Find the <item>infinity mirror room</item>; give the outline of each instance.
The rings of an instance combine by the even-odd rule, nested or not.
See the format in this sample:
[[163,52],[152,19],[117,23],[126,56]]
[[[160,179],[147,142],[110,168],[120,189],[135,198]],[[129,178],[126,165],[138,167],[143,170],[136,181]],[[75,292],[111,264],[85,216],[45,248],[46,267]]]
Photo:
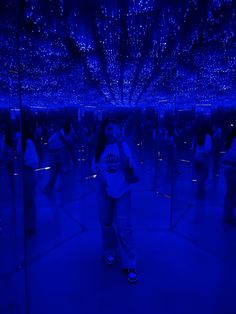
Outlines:
[[0,9],[0,314],[144,314],[236,314],[236,309],[236,41],[236,7],[233,0],[37,0],[1,0]]

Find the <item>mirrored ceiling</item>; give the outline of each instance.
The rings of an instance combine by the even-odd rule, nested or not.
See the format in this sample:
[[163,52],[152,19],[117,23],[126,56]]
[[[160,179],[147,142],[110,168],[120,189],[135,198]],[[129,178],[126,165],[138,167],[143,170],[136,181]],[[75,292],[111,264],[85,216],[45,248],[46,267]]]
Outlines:
[[[6,88],[11,62],[9,51],[12,45],[11,41],[19,35],[20,77],[23,100],[23,104],[38,108],[55,108],[69,106],[80,106],[103,107],[122,106],[126,107],[137,106],[141,107],[162,105],[167,108],[175,105],[181,109],[191,108],[197,104],[214,107],[236,105],[235,99],[236,89],[235,79],[236,59],[235,32],[236,27],[235,6],[232,0],[191,0],[185,1],[164,0],[88,0],[84,1],[60,0],[27,0],[18,2],[2,0],[0,13],[1,17],[1,31],[0,62],[5,66],[0,77],[2,94]],[[11,21],[15,11],[18,18],[18,27]],[[11,9],[16,6],[16,11]]]

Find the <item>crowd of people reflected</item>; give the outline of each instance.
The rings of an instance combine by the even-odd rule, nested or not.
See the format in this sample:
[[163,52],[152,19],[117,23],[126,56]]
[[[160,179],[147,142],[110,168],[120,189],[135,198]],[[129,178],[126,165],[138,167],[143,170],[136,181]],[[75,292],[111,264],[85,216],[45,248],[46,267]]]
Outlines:
[[[72,184],[76,180],[72,176],[79,173],[82,184],[86,181],[87,187],[95,182],[98,188],[98,206],[100,210],[100,221],[104,244],[107,249],[105,256],[108,263],[113,263],[114,255],[110,234],[115,232],[112,228],[114,210],[120,212],[116,222],[119,226],[118,239],[122,249],[122,242],[126,247],[126,258],[123,249],[123,257],[127,262],[127,256],[133,256],[132,249],[127,254],[127,248],[132,241],[130,237],[132,232],[129,222],[129,216],[132,186],[137,183],[142,187],[142,177],[148,172],[149,189],[155,193],[159,187],[156,181],[163,181],[167,180],[170,184],[182,174],[181,163],[186,162],[191,163],[193,172],[191,181],[195,182],[193,194],[196,198],[202,201],[208,198],[209,186],[223,176],[225,184],[224,207],[222,211],[223,223],[232,224],[236,223],[234,211],[236,203],[236,153],[235,148],[236,126],[233,119],[234,112],[228,113],[223,111],[211,116],[198,114],[191,123],[187,114],[184,118],[170,113],[161,116],[155,108],[144,110],[136,109],[122,112],[122,109],[110,112],[104,110],[102,118],[94,111],[88,111],[78,120],[77,115],[71,113],[67,110],[56,112],[35,112],[26,107],[21,115],[23,130],[20,137],[17,120],[14,128],[10,124],[10,120],[1,121],[1,140],[0,151],[1,175],[7,176],[10,189],[13,193],[13,176],[17,175],[13,170],[13,163],[18,163],[18,170],[22,168],[25,223],[25,232],[27,236],[34,237],[37,233],[37,216],[40,210],[36,196],[36,192],[51,199],[56,191],[63,194],[63,189],[70,189],[70,186],[64,187],[57,182]],[[124,268],[134,269],[129,280],[134,280],[135,267],[133,258]],[[44,185],[38,184],[38,174],[40,170],[44,177]],[[137,180],[132,181],[134,171],[138,173]],[[219,121],[216,117],[225,115],[226,119]],[[127,224],[118,219],[120,216],[125,217]],[[70,181],[65,180],[70,174]],[[160,173],[165,175],[160,179]],[[167,191],[172,198],[171,191]],[[4,222],[1,216],[1,224]]]
[[[131,0],[42,1],[38,0],[2,0],[0,6],[0,216],[0,313],[75,313],[79,312],[94,313],[96,307],[103,312],[121,312],[126,304],[140,312],[152,312],[142,301],[149,297],[150,308],[156,304],[158,294],[161,310],[173,314],[176,303],[168,300],[179,302],[180,306],[176,313],[201,312],[200,306],[208,313],[229,313],[235,306],[235,299],[229,293],[235,289],[236,241],[236,152],[235,65],[235,7],[232,0],[193,0],[181,1]],[[115,279],[117,286],[107,303],[103,302],[110,291],[109,286]],[[137,282],[143,283],[129,294],[126,289]],[[152,293],[153,287],[158,287],[158,293]],[[97,302],[91,302],[93,293]],[[121,294],[120,302],[114,299]],[[189,302],[189,309],[183,308]]]

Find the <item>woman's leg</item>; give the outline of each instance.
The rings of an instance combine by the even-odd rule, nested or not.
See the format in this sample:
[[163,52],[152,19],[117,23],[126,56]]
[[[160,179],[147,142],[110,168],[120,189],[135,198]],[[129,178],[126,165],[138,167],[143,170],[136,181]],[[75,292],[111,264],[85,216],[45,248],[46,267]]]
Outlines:
[[136,255],[134,247],[133,230],[131,224],[131,192],[129,191],[119,198],[115,200],[116,212],[116,221],[117,233],[119,245],[120,252],[122,265],[123,268],[136,268]]
[[98,187],[97,197],[99,213],[99,219],[101,227],[102,239],[104,256],[114,256],[116,255],[117,245],[116,234],[113,223],[114,223],[114,203],[112,199],[108,196],[103,185],[102,185]]
[[209,167],[208,157],[202,156],[203,155],[197,157],[195,161],[195,165],[197,178],[197,194],[199,197],[203,197],[205,192],[205,184],[208,177]]
[[215,149],[213,157],[213,177],[218,176],[220,171],[220,151],[219,149]]
[[57,152],[51,152],[50,155],[50,167],[51,167],[49,176],[49,180],[46,186],[45,191],[46,192],[51,192],[53,189],[55,185],[59,174],[61,170],[61,155],[60,151],[55,151]]
[[202,181],[202,170],[203,172],[202,167],[203,167],[202,165],[202,161],[198,155],[195,159],[194,165],[195,163],[195,169],[197,181],[197,196],[199,197],[203,196],[204,192],[204,189]]

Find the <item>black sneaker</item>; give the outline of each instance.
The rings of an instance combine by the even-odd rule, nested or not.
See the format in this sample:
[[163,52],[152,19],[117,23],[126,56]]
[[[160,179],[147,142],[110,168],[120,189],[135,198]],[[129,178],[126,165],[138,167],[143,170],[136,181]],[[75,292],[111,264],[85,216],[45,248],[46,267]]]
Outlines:
[[137,282],[138,281],[138,277],[136,269],[132,268],[128,269],[129,268],[124,268],[123,271],[126,276],[127,276],[128,282],[133,284]]

